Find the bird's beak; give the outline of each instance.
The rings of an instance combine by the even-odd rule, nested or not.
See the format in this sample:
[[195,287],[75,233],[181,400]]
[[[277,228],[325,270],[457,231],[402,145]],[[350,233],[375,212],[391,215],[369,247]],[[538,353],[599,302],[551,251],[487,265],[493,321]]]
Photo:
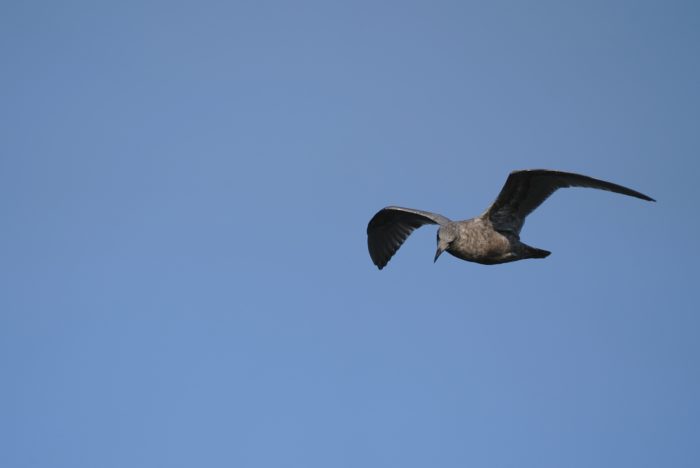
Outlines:
[[438,246],[434,259],[434,263],[436,262],[438,258],[442,253],[445,250]]

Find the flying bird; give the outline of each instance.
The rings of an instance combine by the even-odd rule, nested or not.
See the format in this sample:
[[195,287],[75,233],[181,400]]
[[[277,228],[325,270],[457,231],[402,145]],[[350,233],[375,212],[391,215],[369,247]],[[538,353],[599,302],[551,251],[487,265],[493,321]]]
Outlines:
[[617,184],[574,173],[538,169],[534,170],[522,170],[511,172],[494,203],[480,216],[462,221],[453,221],[440,214],[408,208],[390,206],[382,209],[374,215],[367,226],[368,246],[370,256],[373,262],[380,270],[384,268],[409,235],[417,228],[426,224],[439,224],[437,235],[437,249],[434,261],[445,251],[460,259],[487,265],[499,264],[526,259],[547,257],[551,252],[530,246],[520,241],[520,233],[526,217],[559,188],[574,187],[584,187],[605,190],[649,201],[656,201],[641,193]]

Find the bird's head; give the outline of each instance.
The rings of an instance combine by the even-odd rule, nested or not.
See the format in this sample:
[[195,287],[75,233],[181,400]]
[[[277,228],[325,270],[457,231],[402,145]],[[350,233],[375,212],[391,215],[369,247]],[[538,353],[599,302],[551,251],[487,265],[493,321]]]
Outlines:
[[438,258],[444,251],[449,249],[450,245],[456,238],[456,230],[454,226],[450,224],[445,225],[439,227],[437,234],[437,248],[436,253],[434,258],[434,262],[436,262]]

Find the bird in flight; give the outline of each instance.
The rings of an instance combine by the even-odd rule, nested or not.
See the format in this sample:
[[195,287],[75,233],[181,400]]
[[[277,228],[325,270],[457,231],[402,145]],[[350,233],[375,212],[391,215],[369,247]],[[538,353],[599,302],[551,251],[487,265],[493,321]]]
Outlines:
[[551,252],[529,246],[520,241],[520,233],[526,217],[559,188],[574,187],[594,188],[626,195],[649,201],[656,201],[646,195],[620,185],[579,174],[541,169],[515,171],[510,174],[494,203],[480,216],[465,221],[453,221],[437,213],[393,206],[385,207],[374,215],[367,226],[368,246],[370,256],[374,264],[382,270],[410,234],[417,228],[426,224],[439,224],[437,235],[437,248],[434,261],[445,251],[460,259],[487,265],[497,264],[532,258],[546,258]]

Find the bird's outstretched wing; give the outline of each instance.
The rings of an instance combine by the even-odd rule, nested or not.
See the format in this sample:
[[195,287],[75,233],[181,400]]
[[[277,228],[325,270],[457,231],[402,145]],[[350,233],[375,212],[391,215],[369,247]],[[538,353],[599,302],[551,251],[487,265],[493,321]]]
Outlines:
[[442,225],[448,223],[449,219],[439,214],[402,207],[391,206],[382,209],[373,216],[367,227],[368,245],[369,253],[374,264],[380,269],[386,266],[389,261],[409,235],[417,228],[426,224],[438,224]]
[[490,206],[482,216],[489,219],[496,230],[501,231],[508,231],[518,235],[523,225],[526,217],[533,211],[555,191],[560,188],[571,187],[583,187],[601,189],[634,197],[649,201],[656,201],[641,193],[620,185],[579,174],[547,170],[522,170],[510,173],[505,184],[494,203]]

